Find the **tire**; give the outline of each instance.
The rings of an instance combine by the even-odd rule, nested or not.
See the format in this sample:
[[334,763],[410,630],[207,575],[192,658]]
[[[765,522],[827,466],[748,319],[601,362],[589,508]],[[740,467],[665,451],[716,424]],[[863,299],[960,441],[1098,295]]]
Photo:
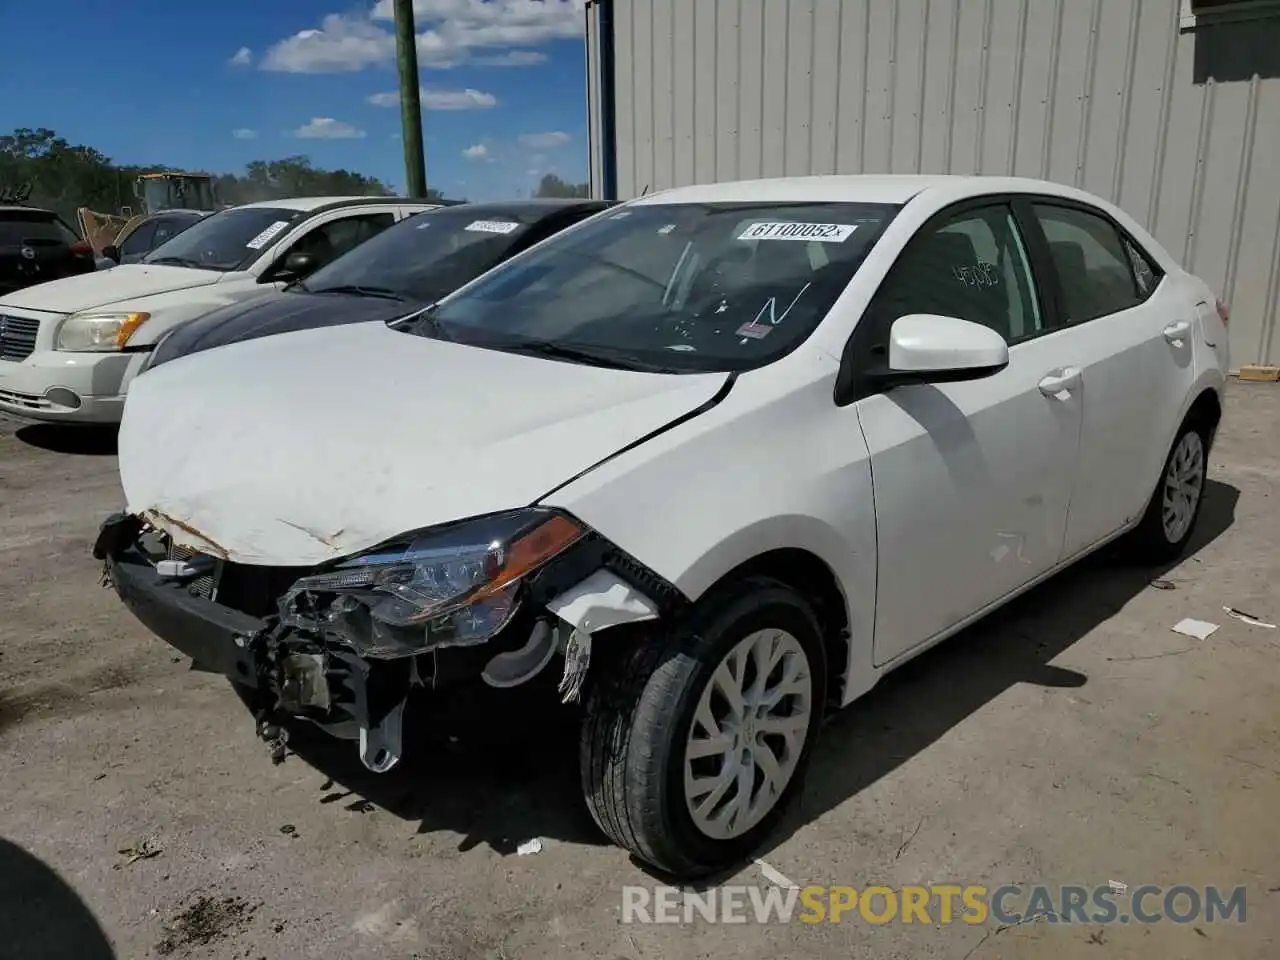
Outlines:
[[[588,690],[580,746],[580,772],[585,799],[593,817],[606,836],[641,860],[675,877],[695,878],[744,860],[776,825],[798,793],[824,709],[826,674],[824,644],[812,605],[791,588],[770,579],[750,577],[701,600],[689,618],[664,635],[647,634],[615,651],[599,666]],[[765,691],[780,697],[767,718],[736,720],[729,699],[718,693],[739,667],[747,704],[755,695],[754,644],[778,662],[766,676]],[[728,781],[718,800],[694,789],[694,801],[686,797],[686,773],[704,783]],[[735,805],[748,754],[751,786],[759,802],[746,809]],[[702,722],[707,710],[720,715],[715,724],[725,748],[708,742],[711,729]],[[696,730],[708,755],[687,763],[688,747]],[[764,790],[772,772],[781,789]],[[696,821],[693,806],[704,807],[703,819]],[[763,750],[775,761],[766,767]],[[749,707],[738,716],[755,716]]]
[[1200,421],[1190,419],[1182,425],[1165,460],[1161,474],[1143,517],[1129,537],[1129,552],[1138,562],[1156,565],[1170,563],[1181,556],[1194,531],[1203,501],[1211,437],[1210,426]]

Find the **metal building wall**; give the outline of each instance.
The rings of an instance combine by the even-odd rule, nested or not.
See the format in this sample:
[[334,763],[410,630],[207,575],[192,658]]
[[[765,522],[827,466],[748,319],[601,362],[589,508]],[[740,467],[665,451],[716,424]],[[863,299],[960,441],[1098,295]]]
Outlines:
[[[1113,200],[1151,229],[1174,255],[1217,288],[1231,306],[1233,362],[1280,362],[1280,7],[1254,4],[1250,19],[1202,19],[1194,29],[1181,29],[1186,0],[592,0],[611,4],[615,89],[609,103],[601,103],[601,72],[592,69],[593,131],[600,136],[599,116],[612,112],[618,197],[695,182],[820,173],[942,172],[1026,175],[1073,184]],[[610,147],[603,136],[593,145],[593,181],[599,190],[599,159]],[[598,61],[599,30],[589,40]]]

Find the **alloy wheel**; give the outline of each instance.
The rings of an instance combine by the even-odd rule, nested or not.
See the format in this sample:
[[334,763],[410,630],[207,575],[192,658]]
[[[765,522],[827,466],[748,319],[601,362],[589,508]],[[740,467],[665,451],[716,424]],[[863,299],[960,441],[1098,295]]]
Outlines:
[[748,635],[731,649],[716,668],[701,695],[687,739],[684,769],[684,786],[687,808],[697,829],[712,839],[727,840],[739,837],[761,822],[777,803],[797,769],[807,738],[814,711],[812,671],[804,648],[796,637],[781,629],[765,629]]
[[1184,434],[1170,458],[1163,484],[1162,505],[1162,525],[1165,536],[1170,543],[1178,543],[1186,536],[1195,515],[1203,490],[1205,471],[1203,442],[1197,432],[1190,430]]

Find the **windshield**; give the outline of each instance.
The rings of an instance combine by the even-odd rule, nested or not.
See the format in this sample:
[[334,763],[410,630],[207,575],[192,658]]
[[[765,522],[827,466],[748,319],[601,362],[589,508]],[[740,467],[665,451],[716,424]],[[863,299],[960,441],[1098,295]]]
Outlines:
[[552,238],[526,255],[502,265],[406,329],[408,333],[585,362],[675,372],[745,370],[775,361],[807,338],[826,315],[898,208],[890,205],[829,203],[755,204],[637,204]]
[[311,275],[305,282],[307,292],[323,293],[327,290],[361,288],[395,294],[406,299],[427,303],[438,300],[506,258],[531,227],[513,215],[498,214],[478,215],[475,211],[462,207],[418,214],[386,230]]
[[222,271],[233,270],[248,260],[255,259],[304,215],[298,211],[280,208],[243,207],[225,210],[199,221],[154,249],[142,262],[149,263],[166,263]]

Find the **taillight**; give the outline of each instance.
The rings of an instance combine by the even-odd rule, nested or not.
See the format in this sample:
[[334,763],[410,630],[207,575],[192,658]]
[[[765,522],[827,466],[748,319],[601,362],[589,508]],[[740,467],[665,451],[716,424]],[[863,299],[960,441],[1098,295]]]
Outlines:
[[86,241],[78,241],[71,244],[69,248],[71,253],[75,255],[88,255],[92,254],[92,246]]
[[1228,308],[1221,299],[1216,299],[1216,308],[1219,318],[1225,327],[1229,322],[1229,312]]

